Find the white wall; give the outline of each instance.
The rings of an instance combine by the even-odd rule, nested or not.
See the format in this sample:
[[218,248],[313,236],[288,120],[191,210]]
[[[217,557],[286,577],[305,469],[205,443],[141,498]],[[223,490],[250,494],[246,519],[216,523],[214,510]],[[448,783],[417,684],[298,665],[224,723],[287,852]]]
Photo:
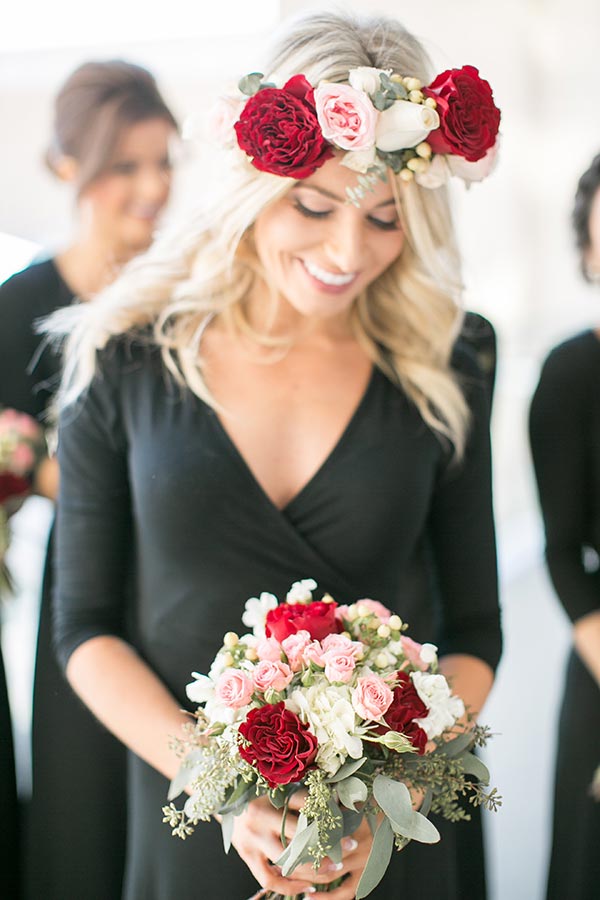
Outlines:
[[[494,900],[538,900],[541,896],[546,861],[554,726],[564,658],[569,636],[567,623],[554,598],[541,563],[542,537],[530,469],[526,435],[527,407],[543,355],[554,342],[599,318],[597,293],[579,280],[568,219],[577,178],[600,147],[600,112],[597,99],[600,70],[597,37],[600,32],[600,5],[591,0],[506,0],[502,3],[471,0],[430,0],[426,3],[371,2],[343,4],[368,13],[376,9],[395,15],[424,40],[438,70],[471,62],[491,83],[503,112],[501,159],[494,177],[469,191],[456,190],[456,220],[464,253],[467,305],[486,314],[496,325],[501,346],[494,420],[496,500],[506,641],[506,652],[485,718],[498,733],[489,752],[494,778],[505,798],[505,806],[488,824]],[[179,116],[206,106],[222,79],[256,68],[262,34],[201,37],[200,3],[193,19],[186,23],[185,37],[139,42],[106,40],[101,44],[7,54],[0,60],[0,107],[6,138],[2,147],[0,229],[53,248],[67,235],[71,214],[69,195],[38,164],[48,135],[50,99],[62,79],[77,63],[93,56],[123,55],[152,67]],[[180,173],[173,214],[192,207],[204,186],[202,166],[189,161]],[[283,15],[327,4],[282,0]],[[233,24],[239,5],[229,4]]]

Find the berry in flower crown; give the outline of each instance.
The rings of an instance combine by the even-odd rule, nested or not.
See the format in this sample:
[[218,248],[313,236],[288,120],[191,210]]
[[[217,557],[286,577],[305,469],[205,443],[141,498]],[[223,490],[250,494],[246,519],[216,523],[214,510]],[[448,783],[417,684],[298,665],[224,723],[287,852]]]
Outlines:
[[[360,173],[359,183],[364,188],[371,176],[384,177],[388,166],[405,181],[414,180],[424,187],[435,188],[445,183],[450,175],[457,175],[467,182],[482,180],[491,170],[495,160],[501,111],[495,105],[491,88],[473,65],[442,72],[426,87],[417,79],[370,67],[360,67],[349,70],[347,83],[322,82],[314,88],[302,74],[293,75],[282,87],[264,81],[262,73],[253,73],[241,79],[238,87],[245,98],[223,100],[218,115],[221,125],[233,126],[238,145],[258,170],[276,175],[298,179],[308,178],[333,155],[334,150],[343,150],[342,164]],[[361,189],[349,192],[351,201],[361,196]]]

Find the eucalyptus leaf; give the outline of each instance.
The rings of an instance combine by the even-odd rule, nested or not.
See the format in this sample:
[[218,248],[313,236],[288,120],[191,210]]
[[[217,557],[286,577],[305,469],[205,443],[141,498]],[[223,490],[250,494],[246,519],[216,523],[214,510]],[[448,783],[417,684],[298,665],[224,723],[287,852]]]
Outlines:
[[335,843],[341,840],[344,834],[343,829],[343,818],[342,811],[333,798],[329,798],[328,804],[330,811],[335,822],[335,826],[329,831],[329,839],[331,843]]
[[231,845],[234,823],[234,815],[230,813],[221,817],[221,825],[223,841],[225,853],[228,853]]
[[332,862],[336,864],[342,862],[343,856],[343,851],[341,841],[338,842],[332,845],[329,850],[327,855]]
[[440,840],[440,835],[436,827],[422,814],[413,810],[409,791],[404,783],[395,781],[383,775],[379,775],[375,778],[373,786],[373,793],[377,802],[390,821],[391,826],[395,832],[401,835],[423,843],[435,843]]
[[248,96],[252,96],[258,92],[261,86],[261,82],[263,77],[263,73],[255,72],[243,77],[238,83],[238,87],[240,92]]
[[465,753],[460,760],[463,766],[465,773],[475,776],[483,785],[488,785],[490,781],[490,773],[483,761],[472,753]]
[[235,789],[227,799],[223,805],[218,811],[221,815],[238,812],[249,802],[251,797],[255,795],[256,789],[254,782],[250,784],[240,780]]
[[205,755],[202,750],[197,750],[191,752],[182,763],[177,773],[170,783],[168,794],[168,800],[171,801],[180,795],[186,787],[195,777],[201,767],[202,760]]
[[474,740],[472,732],[465,732],[460,734],[455,738],[443,744],[439,749],[435,751],[443,754],[449,757],[454,758],[467,749],[472,745]]
[[369,895],[379,883],[385,874],[391,858],[394,842],[394,837],[392,829],[388,820],[384,819],[377,829],[366,865],[364,869],[356,891],[356,900],[361,900]]
[[[327,784],[332,784],[340,781],[350,776],[360,769],[366,761],[366,757],[363,757],[357,760],[352,760],[348,761],[341,766],[334,775],[327,779]],[[351,191],[353,189],[347,189],[347,191]]]
[[382,111],[387,108],[386,101],[386,97],[384,91],[376,91],[372,96],[373,104],[378,111]]
[[318,839],[318,826],[316,821],[312,821],[305,829],[301,830],[299,826],[291,842],[275,862],[275,864],[281,866],[283,876],[288,876],[302,860],[305,853],[310,844]]
[[346,836],[352,835],[360,826],[364,817],[364,810],[355,811],[344,808],[342,809],[343,823],[343,835]]
[[427,788],[425,792],[423,800],[420,807],[419,812],[424,816],[428,816],[429,812],[430,812],[433,800],[433,793],[431,788]]
[[348,809],[356,810],[356,804],[365,802],[368,795],[368,789],[365,783],[358,778],[351,776],[337,783],[337,790],[340,803]]

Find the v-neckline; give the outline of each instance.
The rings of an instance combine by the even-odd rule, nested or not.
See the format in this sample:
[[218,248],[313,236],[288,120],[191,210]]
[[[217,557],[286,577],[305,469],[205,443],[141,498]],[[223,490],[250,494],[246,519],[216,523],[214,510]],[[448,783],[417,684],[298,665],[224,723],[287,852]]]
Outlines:
[[370,376],[357,404],[331,449],[307,480],[283,506],[278,506],[260,482],[235,442],[223,424],[217,412],[212,408],[213,418],[224,442],[244,472],[248,480],[266,503],[280,516],[286,516],[292,508],[314,485],[335,460],[343,448],[359,421],[370,397],[376,381],[377,367],[374,363],[371,367]]

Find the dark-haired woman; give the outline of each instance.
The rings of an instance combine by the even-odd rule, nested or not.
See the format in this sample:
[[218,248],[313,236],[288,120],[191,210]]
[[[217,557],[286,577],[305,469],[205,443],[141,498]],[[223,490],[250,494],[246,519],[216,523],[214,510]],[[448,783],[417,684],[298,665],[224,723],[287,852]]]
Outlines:
[[[600,522],[600,328],[586,330],[554,348],[545,362],[532,405],[530,421],[531,443],[546,535],[546,558],[554,588],[573,625],[573,648],[568,663],[559,727],[555,782],[553,841],[547,888],[547,900],[590,900],[597,897],[600,883],[600,804],[592,797],[590,787],[600,760]],[[596,282],[600,275],[600,154],[580,179],[576,195],[573,219],[584,277]]]
[[[177,122],[160,94],[153,76],[141,67],[119,60],[85,63],[72,73],[55,98],[54,134],[45,160],[60,179],[71,184],[76,195],[77,222],[70,244],[51,259],[32,265],[0,286],[0,406],[17,408],[43,421],[59,379],[59,357],[42,344],[34,329],[36,320],[75,300],[87,301],[112,281],[127,261],[148,247],[169,195],[171,178],[170,145],[177,132]],[[24,861],[25,895],[33,900],[115,900],[121,896],[125,838],[125,757],[120,744],[97,724],[71,691],[54,660],[50,637],[52,568],[50,551],[44,575],[35,672],[32,733],[33,793],[27,814]],[[35,490],[53,500],[57,495],[58,475],[56,460],[48,457],[38,468]]]

